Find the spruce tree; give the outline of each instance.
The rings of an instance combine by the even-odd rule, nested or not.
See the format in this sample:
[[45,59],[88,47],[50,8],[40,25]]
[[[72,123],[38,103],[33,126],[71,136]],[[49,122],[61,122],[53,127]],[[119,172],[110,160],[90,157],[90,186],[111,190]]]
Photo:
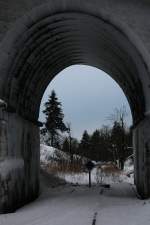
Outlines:
[[111,131],[109,127],[107,126],[103,126],[100,130],[100,147],[101,159],[99,160],[104,161],[109,161],[113,160],[113,157],[110,149],[111,143]]
[[99,130],[95,130],[92,135],[91,138],[91,144],[92,158],[94,160],[99,161],[101,160],[101,156],[100,141],[100,132]]
[[114,147],[115,158],[119,160],[119,165],[120,169],[123,169],[124,165],[125,155],[125,149],[126,145],[125,140],[125,130],[124,128],[119,122],[115,121],[112,129],[111,140],[112,138],[112,144]]
[[58,100],[58,99],[54,90],[53,90],[50,95],[47,102],[45,104],[45,108],[43,112],[46,116],[45,128],[42,130],[44,130],[46,131],[44,132],[49,134],[50,141],[50,145],[53,147],[57,147],[58,145],[59,136],[59,132],[62,132],[67,131],[67,128],[64,122],[63,123],[64,115],[61,107],[61,103]]
[[89,158],[91,157],[90,148],[90,137],[87,131],[85,130],[82,136],[81,143],[80,141],[79,149],[80,153],[79,154],[83,156],[85,156]]
[[62,147],[62,151],[69,153],[70,149],[70,146],[69,139],[66,137],[64,140]]

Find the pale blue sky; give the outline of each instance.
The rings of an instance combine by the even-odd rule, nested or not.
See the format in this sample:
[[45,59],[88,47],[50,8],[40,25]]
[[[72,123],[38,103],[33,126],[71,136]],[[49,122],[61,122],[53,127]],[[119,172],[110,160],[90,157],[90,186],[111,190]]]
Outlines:
[[111,124],[106,118],[113,113],[115,107],[119,108],[125,105],[128,113],[128,115],[126,119],[128,124],[130,125],[132,120],[130,109],[126,98],[123,92],[116,82],[112,78],[102,71],[96,68],[88,66],[75,65],[67,68],[59,73],[52,81],[47,88],[45,92],[41,103],[41,107],[39,120],[44,121],[44,116],[42,112],[44,102],[46,101],[48,96],[54,88],[55,91],[59,100],[62,104],[63,111],[65,115],[64,121],[71,122],[73,136],[80,139],[82,134],[85,129],[89,131],[89,133],[93,132],[96,128],[100,128],[104,124]]

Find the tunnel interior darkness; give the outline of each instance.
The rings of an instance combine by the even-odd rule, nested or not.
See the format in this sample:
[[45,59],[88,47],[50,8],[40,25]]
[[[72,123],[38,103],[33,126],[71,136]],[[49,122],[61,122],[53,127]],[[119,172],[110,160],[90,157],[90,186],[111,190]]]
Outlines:
[[3,99],[5,99],[8,103],[10,108],[23,117],[34,122],[38,120],[41,99],[46,88],[53,78],[61,71],[68,66],[78,64],[94,66],[106,72],[119,84],[126,96],[130,105],[134,124],[142,119],[145,109],[145,102],[142,83],[140,78],[141,74],[137,67],[143,68],[143,65],[140,65],[140,55],[138,54],[136,49],[122,32],[107,21],[101,19],[95,16],[83,13],[75,12],[68,12],[64,13],[57,13],[51,16],[45,15],[42,19],[38,20],[27,28],[15,41],[15,48],[9,68],[9,72],[5,80],[5,86],[2,90]]

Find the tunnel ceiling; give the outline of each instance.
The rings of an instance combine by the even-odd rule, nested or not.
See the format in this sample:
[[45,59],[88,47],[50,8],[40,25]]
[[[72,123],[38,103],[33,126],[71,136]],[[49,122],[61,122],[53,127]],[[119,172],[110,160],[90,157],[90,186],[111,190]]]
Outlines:
[[30,24],[15,41],[14,47],[15,45],[14,55],[10,64],[5,87],[3,91],[4,98],[15,111],[26,118],[37,121],[41,99],[46,88],[52,79],[62,70],[70,65],[81,64],[93,66],[103,70],[111,76],[120,86],[124,92],[129,102],[133,117],[134,123],[135,123],[142,118],[145,107],[143,89],[140,77],[140,73],[137,66],[143,67],[142,63],[137,65],[137,62],[140,62],[140,56],[134,46],[122,31],[109,22],[98,17],[89,14],[78,12],[63,12],[44,16]]

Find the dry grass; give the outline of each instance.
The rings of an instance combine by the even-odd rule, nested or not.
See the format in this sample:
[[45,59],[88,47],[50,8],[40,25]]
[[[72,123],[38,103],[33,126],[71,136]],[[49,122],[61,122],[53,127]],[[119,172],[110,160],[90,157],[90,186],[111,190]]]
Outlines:
[[81,173],[83,171],[83,167],[82,164],[74,162],[73,163],[69,162],[52,162],[48,164],[47,167],[47,171],[51,173],[56,173],[60,172],[67,173]]
[[101,172],[107,175],[111,175],[112,174],[113,175],[122,173],[121,172],[121,171],[116,165],[112,164],[107,164],[109,165],[105,164],[107,165],[102,165],[100,169],[101,169]]
[[111,177],[111,178],[114,182],[117,181],[118,181],[120,174],[121,176],[121,171],[116,165],[112,163],[107,163],[109,164],[106,164],[98,166],[97,167],[96,177],[97,183],[103,183],[105,180],[106,179],[109,177]]

